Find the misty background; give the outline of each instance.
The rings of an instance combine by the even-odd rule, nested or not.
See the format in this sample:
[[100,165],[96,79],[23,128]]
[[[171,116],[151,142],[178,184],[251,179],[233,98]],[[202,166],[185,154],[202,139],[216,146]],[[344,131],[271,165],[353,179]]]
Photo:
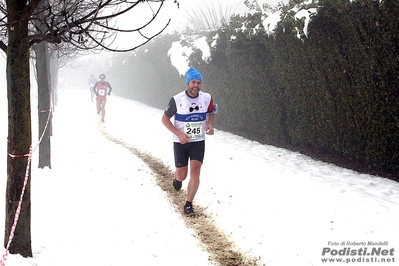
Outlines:
[[[344,6],[337,2],[324,0],[325,7],[319,7],[316,1],[258,1],[260,10],[249,10],[242,1],[197,1],[193,4],[188,0],[180,2],[179,10],[173,5],[166,9],[172,20],[166,31],[146,45],[132,52],[90,54],[71,60],[60,71],[57,90],[88,88],[88,79],[92,73],[96,77],[103,73],[113,88],[113,94],[142,102],[154,107],[163,109],[171,96],[185,88],[184,78],[176,65],[172,65],[170,52],[173,45],[179,44],[181,54],[190,66],[197,67],[205,77],[203,89],[210,92],[220,101],[221,107],[217,123],[219,128],[266,143],[299,151],[354,169],[397,179],[399,170],[397,163],[399,147],[397,91],[398,63],[397,50],[395,13],[398,9],[395,1],[384,1],[385,5],[376,5],[377,1],[365,0],[353,1]],[[192,20],[195,13],[212,14],[217,18],[221,14],[238,15],[221,28],[194,30],[195,26],[202,25],[200,20]],[[273,35],[263,30],[267,27],[263,21],[283,17],[284,21],[276,22]],[[119,43],[135,41],[120,36]],[[36,94],[35,81],[32,85],[32,96]],[[265,8],[262,4],[268,4],[270,8]],[[204,42],[209,46],[204,49]],[[209,53],[212,57],[204,58]]]
[[[175,35],[196,35],[194,28],[196,23],[205,17],[207,18],[212,17],[211,20],[218,19],[223,19],[222,16],[230,17],[236,15],[243,15],[253,12],[246,5],[244,0],[202,0],[198,1],[184,0],[179,1],[179,9],[172,1],[168,1],[163,11],[159,16],[159,24],[163,23],[170,18],[171,22],[162,35],[168,34]],[[114,57],[123,58],[129,58],[132,53],[117,53],[103,52],[99,54],[89,54],[76,58],[72,58],[68,66],[61,69],[59,84],[60,89],[65,88],[69,88],[84,87],[88,85],[87,81],[92,73],[98,80],[99,73],[105,73],[109,68],[116,67],[110,63],[104,64]],[[133,41],[131,36],[120,33],[115,41],[117,47],[124,47],[128,43]],[[281,4],[287,4],[290,0],[258,0],[257,3],[261,6],[266,4],[274,8]],[[131,23],[130,17],[125,18],[117,18],[121,28]],[[108,75],[106,79],[112,84],[115,83],[115,77]],[[147,49],[147,45],[137,50],[143,51]],[[122,82],[122,87],[127,88],[128,84],[124,85]],[[218,26],[222,21],[215,21]],[[193,16],[197,13],[204,13],[201,15]],[[129,74],[124,77],[129,80]],[[67,82],[72,79],[74,82]],[[119,93],[116,89],[114,93]]]

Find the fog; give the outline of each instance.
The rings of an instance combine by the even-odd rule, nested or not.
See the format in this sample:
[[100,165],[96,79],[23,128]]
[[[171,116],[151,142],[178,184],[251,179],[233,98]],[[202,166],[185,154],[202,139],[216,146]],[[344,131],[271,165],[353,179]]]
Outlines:
[[5,55],[2,51],[1,53],[0,60],[0,85],[2,90],[6,90],[6,86],[5,88],[6,82],[6,60]]
[[[244,14],[250,11],[248,9],[244,4],[244,0],[202,0],[198,1],[186,0],[179,0],[179,9],[173,1],[166,1],[159,15],[159,18],[152,28],[155,32],[163,27],[168,20],[171,19],[169,26],[165,29],[164,33],[171,33],[176,31],[181,32],[187,27],[187,18],[189,14],[196,11],[196,8],[205,7],[216,7],[215,3],[224,7],[223,10],[231,9],[231,14]],[[104,67],[101,68],[101,57],[110,56],[110,52],[99,55],[95,55],[91,54],[76,60],[72,67],[69,68],[70,71],[63,69],[62,76],[60,80],[60,87],[82,86],[83,84],[87,85],[87,81],[90,75],[94,74],[97,79],[99,74],[105,71]],[[125,48],[131,46],[133,38],[132,34],[124,35],[119,33],[115,43],[118,48]],[[288,4],[289,0],[258,0],[259,5],[268,4],[273,7],[277,6],[280,3]],[[127,17],[129,18],[119,19],[120,27],[123,28],[127,28],[131,26],[131,16]],[[107,79],[112,85],[112,77],[108,76]],[[148,6],[145,6],[141,9],[148,11]],[[73,82],[69,81],[73,78]]]
[[[187,23],[186,19],[189,14],[196,11],[196,8],[204,6],[215,6],[211,3],[216,3],[222,5],[226,9],[230,8],[233,13],[239,14],[243,14],[249,12],[248,8],[244,5],[244,0],[204,0],[200,1],[184,0],[179,0],[179,9],[175,5],[168,10],[171,12],[171,22],[167,30],[168,31],[180,30],[184,29]],[[259,5],[268,4],[272,7],[276,6],[280,3],[288,4],[289,0],[258,0]]]
[[[154,27],[155,31],[161,29],[167,22],[170,17],[171,21],[169,25],[164,32],[166,33],[183,30],[187,24],[186,20],[188,14],[203,5],[214,6],[210,3],[217,3],[226,7],[231,7],[233,13],[243,14],[249,11],[245,5],[243,0],[203,0],[199,1],[185,0],[179,0],[179,9],[173,1],[166,1],[162,11],[159,15],[158,25]],[[70,67],[61,69],[58,87],[58,89],[68,88],[71,89],[86,86],[88,86],[88,79],[92,73],[97,78],[102,73],[106,74],[107,67],[104,67],[101,62],[106,60],[102,59],[113,54],[108,52],[100,54],[91,54],[75,59]],[[4,52],[0,59],[0,83],[3,90],[6,91],[6,61]],[[118,35],[117,42],[117,46],[121,48],[127,44],[131,45],[132,35],[126,36]],[[260,5],[266,3],[273,7],[281,3],[287,4],[290,0],[257,0]],[[120,23],[125,23],[126,26],[121,25],[121,29],[132,25],[131,15],[128,19],[120,20]],[[35,79],[32,75],[32,94],[37,95],[36,88]],[[113,84],[112,76],[107,76],[106,80]],[[147,11],[149,7],[144,7]]]

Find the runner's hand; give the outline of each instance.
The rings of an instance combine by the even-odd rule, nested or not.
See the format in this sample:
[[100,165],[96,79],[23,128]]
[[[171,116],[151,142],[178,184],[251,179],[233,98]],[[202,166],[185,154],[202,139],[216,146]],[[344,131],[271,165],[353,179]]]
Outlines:
[[206,130],[206,134],[209,135],[213,135],[214,133],[214,128],[211,126],[207,125]]
[[187,135],[183,133],[180,133],[178,136],[179,140],[181,144],[185,144],[189,143],[189,139]]

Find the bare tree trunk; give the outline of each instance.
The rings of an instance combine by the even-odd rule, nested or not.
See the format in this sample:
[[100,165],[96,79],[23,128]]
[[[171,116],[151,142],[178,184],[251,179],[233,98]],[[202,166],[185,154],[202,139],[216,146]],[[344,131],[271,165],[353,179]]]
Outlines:
[[[7,178],[6,201],[6,214],[4,244],[7,245],[12,227],[14,223],[14,219],[24,183],[27,166],[28,157],[23,155],[29,154],[30,146],[32,141],[31,124],[29,61],[29,44],[27,40],[28,34],[28,20],[23,17],[23,12],[26,2],[21,0],[7,0],[8,19],[9,25],[7,29],[8,33],[7,64],[7,84],[8,106],[8,139],[7,148],[10,156],[7,156]],[[31,212],[30,189],[30,170],[27,174],[28,178],[18,220],[13,239],[9,248],[9,252],[15,254],[20,254],[25,257],[32,256],[31,239]]]
[[[51,134],[51,119],[52,114],[50,109],[51,107],[51,96],[50,73],[50,64],[48,52],[48,45],[46,41],[36,44],[36,70],[38,86],[38,101],[39,141],[41,137],[39,145],[39,162],[38,167],[41,168],[47,167],[51,168],[51,143],[50,138]],[[47,0],[41,0],[37,8],[39,12],[37,17],[44,18],[47,12],[42,11],[47,3]],[[44,32],[46,30],[46,26],[42,22],[38,22],[40,31]]]
[[38,102],[39,132],[39,139],[43,133],[43,136],[39,145],[39,162],[38,167],[41,168],[47,167],[51,168],[51,143],[50,139],[51,127],[51,116],[52,116],[50,108],[51,96],[50,87],[49,80],[50,82],[49,73],[49,63],[47,47],[47,42],[42,42],[36,45],[37,50],[36,57],[36,63],[38,86]]
[[51,75],[50,76],[51,90],[53,112],[53,114],[55,110],[55,106],[57,106],[58,102],[58,86],[59,66],[59,52],[56,50],[52,50],[50,54],[50,60],[49,67]]

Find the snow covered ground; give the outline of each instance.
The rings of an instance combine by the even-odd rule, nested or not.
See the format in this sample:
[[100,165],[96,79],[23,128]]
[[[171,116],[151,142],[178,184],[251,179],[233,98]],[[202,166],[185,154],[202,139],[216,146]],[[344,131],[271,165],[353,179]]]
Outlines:
[[[295,152],[258,143],[217,129],[215,135],[207,137],[206,155],[201,175],[201,185],[193,205],[201,205],[223,232],[246,254],[260,258],[260,262],[269,266],[306,265],[398,265],[399,231],[399,184],[393,181],[359,173],[315,160]],[[88,90],[61,91],[53,121],[52,154],[52,169],[37,169],[37,151],[34,155],[32,167],[32,234],[33,258],[23,258],[18,255],[8,255],[7,265],[76,265],[213,265],[208,259],[208,254],[191,229],[186,228],[180,214],[171,207],[162,190],[156,185],[151,170],[139,159],[126,149],[109,141],[99,132],[98,119],[94,104],[90,103]],[[161,123],[162,110],[157,109],[113,95],[108,98],[104,128],[112,135],[141,150],[152,154],[173,169],[172,135]],[[0,188],[4,194],[6,179],[6,161],[4,157],[0,167],[3,178]],[[1,147],[5,151],[6,131],[3,126],[0,132]],[[4,196],[0,211],[0,226],[4,226]],[[6,124],[5,108],[0,107],[1,123]],[[343,262],[323,261],[323,259],[342,259]],[[185,180],[183,190],[188,185]]]

